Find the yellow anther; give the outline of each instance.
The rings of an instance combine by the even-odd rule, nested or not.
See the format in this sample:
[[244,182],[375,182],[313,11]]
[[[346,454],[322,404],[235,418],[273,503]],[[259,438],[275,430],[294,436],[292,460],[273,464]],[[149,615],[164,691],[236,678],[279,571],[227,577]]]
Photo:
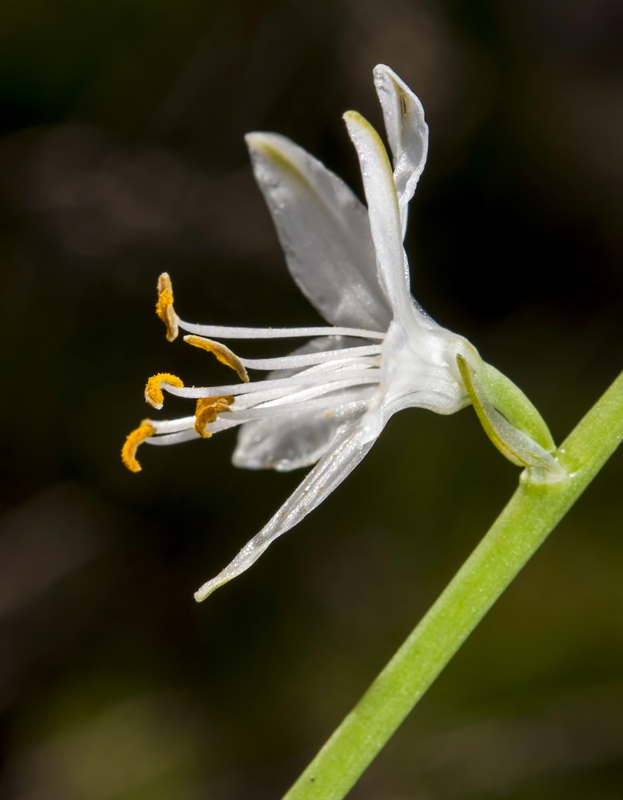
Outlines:
[[164,401],[164,395],[161,386],[164,383],[181,389],[184,385],[181,379],[174,375],[169,373],[158,373],[148,379],[145,390],[145,398],[148,403],[157,409],[161,409]]
[[171,280],[167,273],[162,273],[158,280],[158,299],[156,305],[156,313],[165,325],[167,330],[166,335],[167,341],[174,341],[178,334],[178,318],[174,310],[173,305],[174,300]]
[[219,413],[232,410],[228,407],[234,403],[234,396],[221,396],[215,397],[202,398],[197,401],[195,417],[195,429],[199,435],[205,438],[210,438],[212,434],[206,425],[215,421]]
[[154,434],[154,429],[148,420],[143,420],[140,425],[127,436],[121,451],[122,462],[130,471],[135,472],[141,471],[141,466],[136,457],[136,452],[139,445],[146,439]]
[[188,335],[184,337],[184,341],[192,345],[215,355],[218,361],[233,369],[243,382],[249,382],[249,377],[245,368],[241,361],[229,348],[222,344],[209,339],[193,335]]

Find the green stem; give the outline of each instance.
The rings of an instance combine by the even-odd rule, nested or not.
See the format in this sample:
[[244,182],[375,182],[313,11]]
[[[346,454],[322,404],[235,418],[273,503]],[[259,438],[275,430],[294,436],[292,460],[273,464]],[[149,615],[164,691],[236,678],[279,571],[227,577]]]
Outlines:
[[533,484],[523,481],[489,531],[433,606],[282,800],[342,800],[485,614],[585,489],[623,438],[623,372],[573,431],[554,455],[569,474],[568,479],[552,484]]

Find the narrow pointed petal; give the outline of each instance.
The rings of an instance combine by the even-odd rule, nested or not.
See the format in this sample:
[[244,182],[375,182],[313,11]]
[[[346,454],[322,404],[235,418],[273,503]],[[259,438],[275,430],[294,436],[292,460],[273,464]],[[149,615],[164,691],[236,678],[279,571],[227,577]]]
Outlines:
[[409,288],[408,262],[404,251],[399,203],[389,158],[381,140],[374,128],[357,112],[349,111],[344,116],[349,134],[355,146],[359,158],[369,215],[370,226],[376,254],[379,281],[384,288],[392,305],[395,316],[402,317],[408,314],[412,304]]
[[404,82],[386,65],[378,65],[374,70],[374,80],[376,89],[383,111],[386,130],[394,161],[394,178],[401,212],[403,235],[406,229],[407,206],[414,194],[417,183],[425,165],[428,148],[428,127],[424,118],[424,110],[420,101]]
[[334,325],[362,327],[374,330],[384,330],[391,319],[390,308],[378,287],[374,251],[366,209],[344,183],[318,161],[285,137],[274,134],[253,133],[246,136],[256,179],[264,195],[286,257],[291,274],[303,293],[328,321]]
[[309,473],[304,480],[263,529],[251,540],[247,543],[229,565],[217,576],[203,585],[195,594],[195,599],[199,602],[205,599],[215,590],[248,569],[277,538],[298,524],[310,512],[315,508],[346,478],[365,456],[370,449],[374,440],[363,443],[361,427],[357,421],[345,426],[332,448]]
[[302,410],[296,413],[273,418],[255,420],[245,424],[240,430],[237,446],[232,459],[235,466],[250,469],[273,469],[284,472],[313,465],[329,450],[340,428],[344,423],[343,415],[323,410],[308,411]]

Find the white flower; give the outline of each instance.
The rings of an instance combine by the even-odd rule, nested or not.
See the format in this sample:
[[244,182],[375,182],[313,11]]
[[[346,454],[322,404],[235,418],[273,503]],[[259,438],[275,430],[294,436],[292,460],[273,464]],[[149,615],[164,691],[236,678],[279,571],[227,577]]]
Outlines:
[[[167,274],[160,277],[157,312],[166,324],[168,339],[176,338],[178,327],[189,334],[185,341],[209,351],[237,371],[242,383],[189,389],[174,375],[159,374],[149,380],[146,391],[147,401],[161,408],[164,391],[198,401],[194,416],[162,422],[147,419],[127,439],[122,457],[132,471],[140,469],[135,454],[138,443],[171,444],[241,426],[233,461],[239,467],[287,470],[316,464],[276,514],[219,575],[206,583],[195,595],[198,601],[248,568],[276,538],[293,527],[326,498],[362,460],[393,413],[414,406],[445,414],[454,413],[472,402],[481,388],[476,377],[483,363],[466,339],[439,326],[419,307],[410,294],[408,263],[403,246],[408,206],[425,163],[429,134],[420,101],[388,67],[380,65],[373,72],[393,159],[393,170],[379,135],[357,112],[347,112],[344,118],[359,158],[368,209],[336,175],[291,141],[277,134],[253,133],[247,136],[255,176],[269,206],[291,273],[298,286],[331,327],[290,329],[235,328],[195,325],[181,320],[174,311],[172,288]],[[260,359],[243,359],[213,339],[296,338],[311,340],[287,357]],[[249,381],[247,370],[271,370],[266,380]]]

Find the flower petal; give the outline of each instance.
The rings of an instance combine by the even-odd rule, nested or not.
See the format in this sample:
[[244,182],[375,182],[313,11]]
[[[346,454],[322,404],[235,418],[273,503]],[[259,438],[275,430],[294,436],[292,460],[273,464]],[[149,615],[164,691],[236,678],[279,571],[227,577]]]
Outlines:
[[382,107],[387,135],[393,156],[394,168],[394,177],[402,219],[403,237],[406,230],[407,206],[415,191],[417,183],[425,165],[428,148],[428,127],[424,118],[424,110],[420,101],[404,82],[386,65],[378,65],[374,70],[374,81],[378,97]]
[[409,290],[409,268],[402,242],[402,229],[399,204],[390,163],[386,150],[378,134],[370,124],[358,112],[350,111],[343,115],[349,132],[358,154],[368,208],[371,232],[376,254],[379,281],[385,290],[394,310],[394,316],[405,318],[412,314],[413,303]]
[[304,408],[299,412],[274,418],[255,420],[244,425],[240,431],[237,446],[232,459],[235,466],[250,469],[274,469],[278,471],[288,471],[313,465],[328,451],[340,427],[345,423],[342,416],[325,410],[307,411]]
[[389,307],[378,286],[374,253],[366,209],[344,183],[318,161],[284,136],[265,133],[251,133],[246,136],[256,179],[263,193],[276,228],[292,276],[303,293],[331,324],[381,330],[386,328],[391,318]]
[[345,425],[330,451],[326,453],[263,529],[251,540],[247,543],[228,566],[214,578],[203,585],[195,594],[195,599],[199,602],[208,597],[213,591],[248,569],[270,545],[273,541],[296,525],[310,512],[315,508],[343,481],[365,456],[373,444],[374,440],[363,443],[361,426],[358,421]]
[[[356,389],[342,390],[329,414],[326,409],[307,411],[303,402],[298,413],[250,421],[244,424],[240,429],[237,446],[232,459],[235,466],[250,469],[262,469],[271,468],[281,471],[289,471],[316,463],[330,447],[338,430],[343,425],[347,415],[357,413],[356,397],[361,393]],[[356,340],[337,336],[315,338],[294,351],[292,355],[327,352],[344,348],[353,345]],[[298,371],[291,369],[270,372],[267,378],[284,378]],[[363,413],[363,406],[359,413]]]

